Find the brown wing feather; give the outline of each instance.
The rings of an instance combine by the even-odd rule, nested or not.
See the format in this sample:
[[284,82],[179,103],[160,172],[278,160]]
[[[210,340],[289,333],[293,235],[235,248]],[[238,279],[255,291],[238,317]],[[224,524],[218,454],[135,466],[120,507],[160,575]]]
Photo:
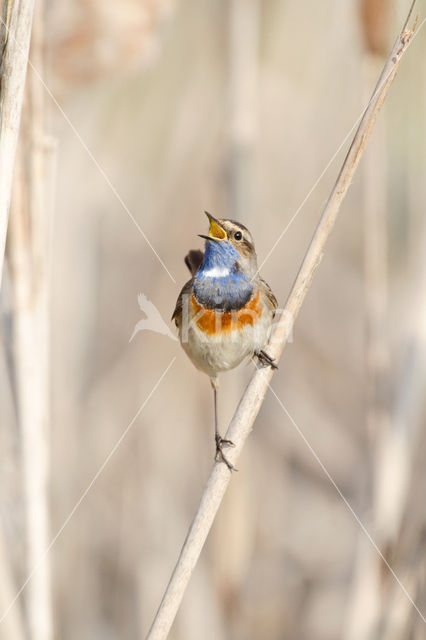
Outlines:
[[263,278],[259,277],[259,287],[262,289],[270,303],[273,310],[276,311],[278,304],[277,300],[270,287],[268,284]]
[[175,320],[176,325],[179,326],[181,319],[182,315],[183,297],[184,295],[188,295],[191,293],[193,281],[192,277],[183,287],[178,297],[174,311],[172,316],[172,320]]
[[[196,273],[201,265],[203,260],[204,254],[201,250],[190,250],[184,259],[185,263],[192,275]],[[176,325],[179,326],[181,319],[182,313],[183,295],[189,295],[192,289],[193,277],[183,287],[178,297],[174,311],[172,316],[172,320],[175,320]]]

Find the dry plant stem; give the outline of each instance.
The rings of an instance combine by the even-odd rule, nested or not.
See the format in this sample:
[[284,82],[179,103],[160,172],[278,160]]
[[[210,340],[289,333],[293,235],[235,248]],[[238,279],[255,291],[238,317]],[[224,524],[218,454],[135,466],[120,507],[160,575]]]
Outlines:
[[0,126],[0,287],[1,285],[9,211],[12,191],[13,175],[24,90],[34,8],[34,0],[6,0],[6,10],[4,14],[10,15],[10,20],[5,38],[5,43],[1,63]]
[[[420,504],[423,499],[421,490],[422,460],[418,453],[424,445],[424,435],[422,431],[424,415],[424,393],[426,374],[426,297],[423,284],[426,267],[426,224],[423,213],[424,191],[416,178],[409,176],[409,207],[413,232],[408,251],[412,257],[412,266],[410,271],[411,291],[411,302],[408,307],[417,310],[410,317],[402,365],[396,376],[395,391],[390,427],[381,438],[375,465],[376,487],[380,488],[379,496],[385,496],[385,486],[391,499],[386,502],[387,510],[376,508],[378,523],[377,527],[380,535],[386,534],[384,541],[398,565],[399,572],[404,575],[404,583],[417,602],[425,602],[426,555],[423,520],[420,515],[416,518],[406,514],[414,512],[413,505]],[[420,620],[408,601],[404,601],[394,582],[387,576],[386,583],[382,572],[380,584],[387,615],[381,621],[383,640],[398,637],[422,637],[424,633],[424,621]],[[418,636],[414,630],[414,625],[418,625]],[[421,509],[417,506],[414,511],[421,513]]]
[[[22,439],[22,459],[26,514],[26,561],[29,568],[36,567],[49,544],[49,394],[49,257],[51,205],[51,153],[46,141],[44,88],[34,73],[28,79],[23,115],[22,135],[18,151],[8,245],[10,256],[14,301],[14,349],[19,423]],[[30,640],[49,640],[53,637],[50,568],[48,555],[38,568],[28,586],[26,597],[26,615]],[[37,69],[43,69],[43,1],[39,0],[35,12],[31,56]]]
[[[278,359],[286,345],[296,318],[309,288],[316,269],[321,259],[324,246],[333,227],[342,201],[348,189],[363,152],[368,137],[378,113],[396,73],[398,66],[412,36],[413,30],[406,31],[407,21],[398,37],[384,67],[374,92],[366,109],[332,191],[325,205],[318,225],[301,266],[287,301],[285,310],[271,337],[267,351],[273,357]],[[167,637],[187,585],[231,477],[231,474],[225,464],[215,463],[202,496],[200,504],[191,525],[176,565],[146,640],[163,640]],[[273,373],[270,368],[260,368],[254,373],[240,401],[225,437],[235,442],[235,447],[228,454],[232,463],[236,464],[245,441],[251,430],[264,398]],[[414,1],[409,14],[410,18],[414,5]]]

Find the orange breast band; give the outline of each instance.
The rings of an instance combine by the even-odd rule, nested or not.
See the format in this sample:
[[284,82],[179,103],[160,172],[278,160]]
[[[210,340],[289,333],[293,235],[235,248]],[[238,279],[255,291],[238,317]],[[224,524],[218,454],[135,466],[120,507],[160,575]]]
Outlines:
[[261,316],[263,307],[260,301],[260,295],[258,291],[255,297],[250,300],[244,307],[238,310],[226,312],[207,309],[197,302],[193,294],[191,298],[192,307],[195,315],[192,320],[200,330],[209,335],[218,334],[242,328],[247,325],[254,326]]

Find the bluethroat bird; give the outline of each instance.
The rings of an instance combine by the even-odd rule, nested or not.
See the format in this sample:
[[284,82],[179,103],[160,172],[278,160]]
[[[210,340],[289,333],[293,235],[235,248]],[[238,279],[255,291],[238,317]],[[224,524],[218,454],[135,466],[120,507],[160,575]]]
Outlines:
[[200,235],[205,241],[205,251],[190,251],[184,260],[193,276],[184,286],[179,295],[172,318],[178,327],[180,343],[195,366],[210,377],[214,398],[216,459],[225,462],[230,470],[235,469],[223,453],[223,446],[233,446],[232,441],[223,439],[219,434],[217,405],[218,383],[218,373],[237,367],[246,357],[256,357],[261,365],[276,368],[273,359],[263,350],[268,341],[277,305],[276,299],[269,286],[258,274],[256,254],[252,236],[245,226],[232,220],[216,219],[205,211],[210,223],[209,235]]

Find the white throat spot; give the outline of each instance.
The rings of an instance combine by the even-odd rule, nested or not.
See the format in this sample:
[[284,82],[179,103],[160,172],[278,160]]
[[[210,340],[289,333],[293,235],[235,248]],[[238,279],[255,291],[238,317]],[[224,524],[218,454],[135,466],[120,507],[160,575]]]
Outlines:
[[217,267],[217,266],[212,268],[205,271],[204,271],[203,275],[206,277],[211,278],[216,278],[225,277],[229,275],[230,274],[230,270],[228,268],[224,267]]

